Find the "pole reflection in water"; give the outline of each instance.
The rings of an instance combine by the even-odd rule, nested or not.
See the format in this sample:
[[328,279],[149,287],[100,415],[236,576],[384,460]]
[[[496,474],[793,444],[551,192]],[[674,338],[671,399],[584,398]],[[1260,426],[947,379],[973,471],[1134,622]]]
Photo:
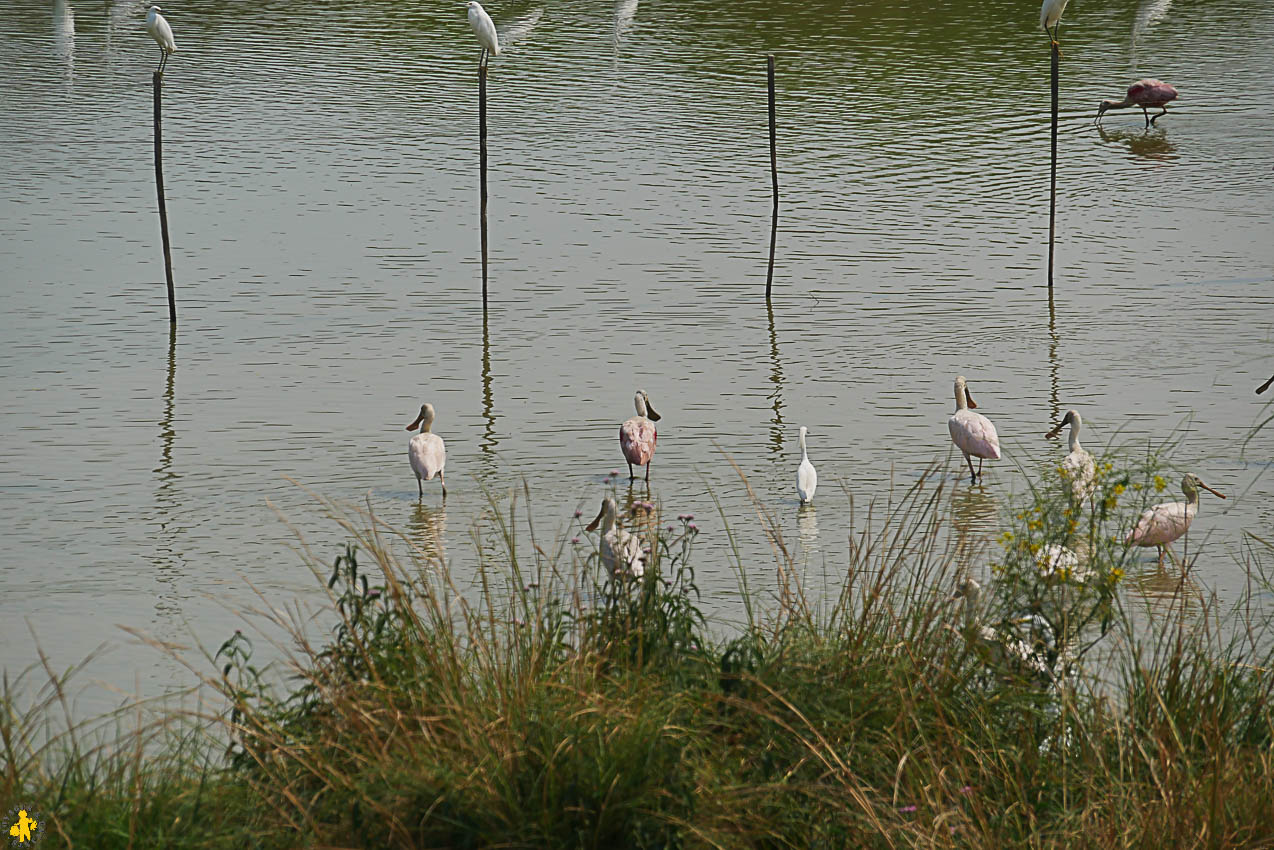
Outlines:
[[177,331],[175,325],[170,325],[166,384],[164,392],[164,412],[160,424],[160,463],[153,471],[158,479],[155,500],[159,532],[156,536],[156,577],[166,588],[157,594],[156,611],[170,621],[179,618],[181,611],[176,582],[184,572],[179,568],[185,560],[176,547],[176,532],[175,523],[180,502],[175,487],[181,476],[173,470],[175,389]]
[[418,549],[417,554],[424,559],[427,564],[436,564],[441,567],[446,564],[445,538],[446,532],[446,510],[443,504],[433,506],[418,502],[412,506],[412,512],[408,520],[408,527],[412,544]]
[[767,308],[771,363],[770,381],[774,385],[769,397],[773,407],[773,417],[771,421],[771,456],[777,461],[782,461],[784,423],[782,414],[783,406],[783,373],[775,326],[774,311],[771,303],[767,298]]
[[1050,422],[1058,422],[1060,414],[1059,391],[1059,366],[1057,353],[1059,344],[1059,335],[1056,328],[1055,304],[1052,289],[1049,289],[1049,333],[1050,339],[1048,355],[1049,359],[1050,385]]
[[1099,125],[1098,130],[1102,141],[1108,143],[1114,142],[1125,145],[1135,158],[1141,158],[1159,162],[1170,162],[1178,159],[1177,147],[1171,142],[1163,129],[1150,128],[1134,130],[1116,130],[1110,131]]
[[495,472],[497,459],[495,453],[498,441],[495,435],[495,424],[496,420],[493,410],[493,398],[488,319],[488,312],[484,304],[483,315],[483,342],[482,369],[484,433],[480,446],[484,471],[489,474]]

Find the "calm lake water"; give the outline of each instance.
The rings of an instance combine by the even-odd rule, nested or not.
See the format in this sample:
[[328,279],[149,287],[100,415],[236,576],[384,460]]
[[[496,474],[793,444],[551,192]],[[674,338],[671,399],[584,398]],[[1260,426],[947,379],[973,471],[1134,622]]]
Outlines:
[[[962,372],[1006,447],[981,488],[955,487],[953,505],[969,532],[988,535],[1021,474],[1064,451],[1040,437],[1068,406],[1082,410],[1089,446],[1183,439],[1174,461],[1232,497],[1224,503],[1206,496],[1194,536],[1206,546],[1194,579],[1225,597],[1243,588],[1242,531],[1274,528],[1273,426],[1242,447],[1249,430],[1271,411],[1252,390],[1274,371],[1274,52],[1274,8],[1262,0],[1073,3],[1063,26],[1056,298],[1051,310],[1044,275],[1048,218],[1048,46],[1033,2],[490,2],[497,24],[521,31],[490,69],[491,303],[482,313],[477,222],[476,47],[460,4],[170,2],[164,6],[179,43],[165,79],[165,171],[181,326],[169,340],[151,156],[150,74],[158,57],[139,2],[0,0],[0,279],[3,283],[0,478],[0,666],[14,673],[36,660],[33,634],[59,670],[110,643],[86,673],[111,687],[152,694],[192,680],[185,670],[123,634],[120,624],[172,641],[217,646],[260,588],[274,604],[320,598],[273,504],[330,560],[345,540],[290,478],[337,501],[369,502],[385,521],[442,545],[460,577],[475,570],[472,530],[489,504],[529,479],[540,536],[568,535],[576,506],[593,515],[610,469],[625,469],[615,437],[640,385],[663,415],[651,491],[670,515],[693,511],[702,530],[695,560],[709,607],[726,612],[736,585],[715,493],[737,535],[753,588],[774,582],[771,549],[722,451],[736,461],[810,563],[835,575],[851,529],[847,509],[910,483],[935,459],[959,473],[946,436],[953,376]],[[448,446],[446,508],[434,483],[419,508],[403,429],[427,399]],[[764,53],[776,53],[782,207],[772,311],[763,299],[770,210]],[[1166,79],[1183,93],[1169,115],[1147,133],[1139,110],[1109,113],[1101,130],[1090,124],[1098,103],[1144,75]],[[821,479],[815,508],[798,516],[793,483],[802,423]]]

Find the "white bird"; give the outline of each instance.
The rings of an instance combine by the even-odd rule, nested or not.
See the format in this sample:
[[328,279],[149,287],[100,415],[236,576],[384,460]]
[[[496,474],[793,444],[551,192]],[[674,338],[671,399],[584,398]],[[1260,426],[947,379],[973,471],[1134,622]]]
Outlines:
[[1096,465],[1093,456],[1080,445],[1079,435],[1082,425],[1080,414],[1071,408],[1065,415],[1059,424],[1044,436],[1049,439],[1057,437],[1063,427],[1069,424],[1069,452],[1061,464],[1061,475],[1069,484],[1075,499],[1081,501],[1092,498],[1096,489]]
[[1081,564],[1079,556],[1075,551],[1059,544],[1049,544],[1044,546],[1036,557],[1036,562],[1042,577],[1051,578],[1082,584],[1090,580],[1094,573],[1091,567]]
[[617,503],[613,497],[608,496],[603,499],[598,515],[585,529],[593,532],[601,524],[602,532],[599,549],[602,564],[613,576],[639,579],[644,575],[647,554],[639,537],[622,528],[619,522]]
[[1183,535],[1189,528],[1198,512],[1199,498],[1199,487],[1223,499],[1227,497],[1204,484],[1198,476],[1188,473],[1182,478],[1181,487],[1187,498],[1186,502],[1161,503],[1153,506],[1142,513],[1137,522],[1126,538],[1124,542],[1144,547],[1155,546],[1159,548],[1158,567],[1162,569],[1169,544]]
[[[968,639],[990,655],[995,664],[1007,662],[1023,666],[1029,671],[1040,675],[1054,683],[1057,678],[1054,669],[1057,659],[1053,629],[1044,618],[1034,613],[1012,620],[1012,627],[999,631],[982,623],[978,611],[982,587],[970,577],[959,584],[953,598],[963,602],[964,633]],[[1027,635],[1024,639],[1018,628]]]
[[467,4],[467,13],[468,21],[483,49],[480,58],[480,66],[484,66],[487,62],[488,53],[497,56],[501,53],[497,31],[493,21],[489,15],[477,0],[470,0]]
[[161,6],[151,6],[147,12],[146,27],[148,32],[161,48],[161,61],[157,70],[162,73],[165,67],[169,55],[175,53],[177,49],[171,27],[161,13]]
[[436,473],[440,480],[444,500],[447,492],[443,475],[445,464],[445,444],[441,437],[429,431],[435,419],[435,411],[431,404],[426,403],[421,406],[419,417],[405,428],[410,431],[419,426],[421,431],[410,439],[408,453],[410,462],[418,481],[419,494],[423,497],[423,480],[431,480]]
[[801,426],[799,430],[799,441],[802,454],[802,458],[797,473],[797,490],[801,504],[807,504],[813,501],[817,484],[817,472],[808,457],[806,444],[807,426]]
[[1041,25],[1050,37],[1052,46],[1058,45],[1057,35],[1060,24],[1060,19],[1067,4],[1068,0],[1043,0],[1040,17]]
[[[982,459],[997,459],[1001,457],[998,437],[995,427],[986,417],[971,410],[977,406],[968,391],[965,376],[958,376],[955,380],[954,388],[957,409],[948,422],[950,435],[953,442],[962,452],[971,472],[971,483],[976,483],[982,475]],[[979,457],[978,471],[974,472],[970,456]]]

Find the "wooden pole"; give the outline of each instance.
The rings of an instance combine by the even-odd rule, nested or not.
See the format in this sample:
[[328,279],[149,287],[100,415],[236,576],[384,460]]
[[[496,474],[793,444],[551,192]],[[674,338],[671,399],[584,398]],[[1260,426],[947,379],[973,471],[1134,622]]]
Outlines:
[[162,167],[162,72],[156,70],[153,74],[153,117],[154,139],[154,162],[158,203],[166,278],[170,320],[170,324],[176,325],[177,320],[170,240],[167,215]]
[[1048,287],[1051,295],[1054,283],[1054,255],[1055,235],[1057,156],[1059,99],[1059,64],[1060,48],[1055,40],[1051,48],[1051,157],[1049,241],[1048,252]]
[[487,304],[488,288],[488,242],[487,209],[488,198],[487,187],[487,135],[486,112],[486,81],[487,71],[485,61],[479,66],[479,112],[480,154],[480,216],[482,267],[482,297],[484,310]]
[[768,54],[767,60],[768,103],[769,111],[769,130],[773,204],[771,238],[767,278],[766,294],[767,302],[771,295],[777,232],[777,226],[779,207],[779,189],[777,165],[775,72],[775,59],[773,54]]

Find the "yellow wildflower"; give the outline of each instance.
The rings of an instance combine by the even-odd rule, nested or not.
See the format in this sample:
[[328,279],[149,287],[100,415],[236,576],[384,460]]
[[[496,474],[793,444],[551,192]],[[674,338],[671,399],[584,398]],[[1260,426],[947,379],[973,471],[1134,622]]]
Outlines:
[[1166,486],[1166,481],[1161,475],[1155,475],[1153,481],[1156,492],[1160,492],[1164,490]]

